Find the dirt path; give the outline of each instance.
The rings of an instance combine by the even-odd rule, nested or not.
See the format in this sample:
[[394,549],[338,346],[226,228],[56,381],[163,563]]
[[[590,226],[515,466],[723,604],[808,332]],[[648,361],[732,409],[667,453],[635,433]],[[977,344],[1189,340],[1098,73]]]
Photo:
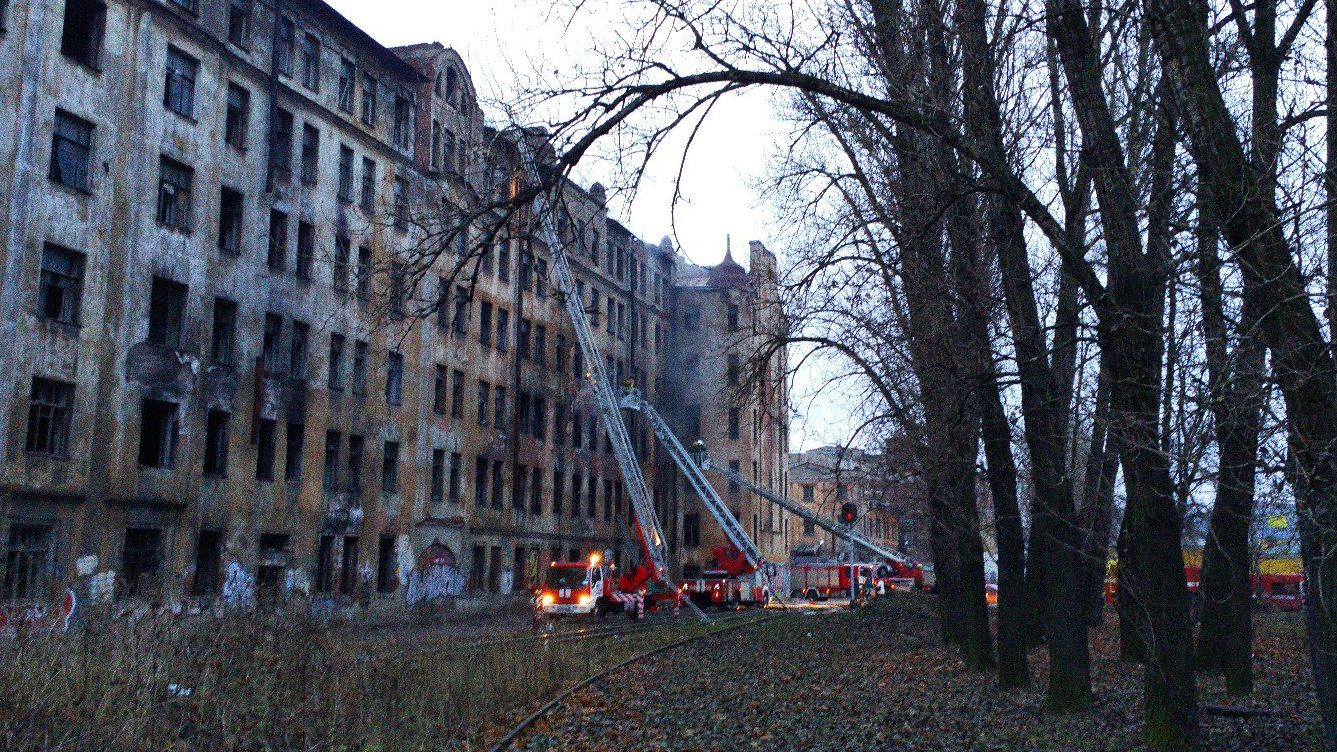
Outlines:
[[[1117,660],[1117,642],[1107,629],[1093,635],[1097,711],[1060,718],[1043,713],[1044,652],[1032,652],[1033,689],[1003,693],[993,689],[993,674],[966,674],[952,651],[938,645],[928,596],[897,596],[855,614],[838,612],[789,618],[703,642],[691,650],[676,650],[618,674],[539,724],[521,743],[530,750],[1125,750],[1141,748],[1140,670]],[[1303,633],[1297,620],[1264,614],[1258,624],[1258,691],[1243,704],[1276,709],[1276,714],[1248,719],[1204,718],[1206,748],[1225,750],[1317,750],[1316,709],[1304,654]],[[1219,681],[1202,679],[1202,702],[1224,702]]]

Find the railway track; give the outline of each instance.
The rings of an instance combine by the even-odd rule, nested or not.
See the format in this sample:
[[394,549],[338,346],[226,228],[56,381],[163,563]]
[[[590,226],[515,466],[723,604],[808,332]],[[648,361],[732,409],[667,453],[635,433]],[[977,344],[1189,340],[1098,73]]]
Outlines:
[[490,752],[500,752],[509,748],[516,739],[536,722],[562,705],[565,700],[581,690],[595,684],[627,666],[690,643],[726,632],[748,627],[795,614],[795,610],[788,609],[772,613],[749,611],[724,616],[713,620],[706,631],[640,652],[624,660],[600,670],[579,682],[563,690],[509,730],[506,734],[490,747]]

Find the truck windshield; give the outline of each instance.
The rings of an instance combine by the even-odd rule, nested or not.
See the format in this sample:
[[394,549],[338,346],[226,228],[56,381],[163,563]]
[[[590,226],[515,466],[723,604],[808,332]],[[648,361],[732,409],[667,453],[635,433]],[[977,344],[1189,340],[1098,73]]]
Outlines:
[[546,583],[549,587],[560,588],[571,588],[580,586],[585,583],[588,570],[584,568],[566,567],[555,567],[549,569],[547,574]]

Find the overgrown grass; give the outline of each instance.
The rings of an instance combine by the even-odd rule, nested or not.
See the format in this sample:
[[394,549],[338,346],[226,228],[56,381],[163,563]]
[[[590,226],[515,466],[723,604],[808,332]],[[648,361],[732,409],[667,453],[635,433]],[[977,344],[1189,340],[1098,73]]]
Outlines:
[[479,746],[561,688],[609,664],[702,628],[688,616],[668,627],[614,638],[555,644],[548,648],[526,641],[464,651],[462,641],[427,635],[416,639],[356,640],[299,616],[285,614],[241,615],[220,619],[147,618],[131,623],[114,621],[67,636],[34,636],[0,641],[0,746],[7,750],[128,750],[151,749],[289,750],[374,750],[465,749]]

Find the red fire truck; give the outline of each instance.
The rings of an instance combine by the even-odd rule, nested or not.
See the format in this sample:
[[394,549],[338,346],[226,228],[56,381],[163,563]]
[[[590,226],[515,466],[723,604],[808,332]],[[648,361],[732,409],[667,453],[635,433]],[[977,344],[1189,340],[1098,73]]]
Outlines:
[[765,578],[738,548],[730,546],[712,548],[713,560],[697,579],[685,579],[682,584],[683,592],[700,607],[733,608],[746,606],[767,605],[770,599],[770,591]]
[[645,565],[636,566],[626,574],[619,576],[614,565],[606,561],[602,554],[594,553],[585,561],[551,563],[542,586],[537,591],[537,607],[540,614],[548,617],[592,614],[599,617],[622,610],[635,620],[644,612],[651,569]]
[[[833,597],[837,598],[848,597],[851,591],[851,564],[836,562],[814,562],[790,565],[790,592],[793,599],[805,598],[811,601],[826,600]],[[878,565],[864,562],[860,563],[856,562],[853,566],[857,571],[859,584],[858,597],[862,600],[875,594],[877,581],[876,576]]]

